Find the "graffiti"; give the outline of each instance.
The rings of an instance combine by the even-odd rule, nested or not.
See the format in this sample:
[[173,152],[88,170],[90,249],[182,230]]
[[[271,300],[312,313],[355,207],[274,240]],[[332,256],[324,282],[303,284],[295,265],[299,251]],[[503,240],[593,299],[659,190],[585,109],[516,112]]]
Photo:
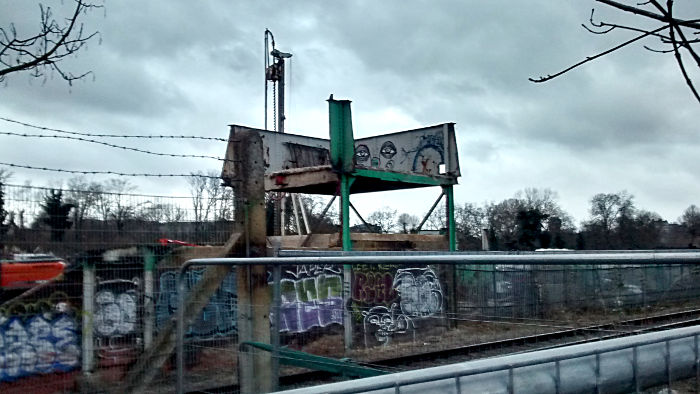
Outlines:
[[326,273],[340,275],[342,271],[341,268],[335,266],[329,265],[308,264],[304,265],[298,265],[294,266],[290,269],[285,270],[285,275],[295,279],[300,279],[306,277],[310,277]]
[[383,304],[388,305],[398,297],[398,294],[394,288],[394,279],[392,273],[388,272],[354,272],[352,292],[353,300],[366,304]]
[[400,307],[402,313],[414,317],[426,317],[434,315],[442,311],[442,307],[443,295],[439,280],[434,271],[430,268],[409,268],[398,270],[394,279],[394,287],[401,296]]
[[137,296],[136,291],[132,289],[127,291],[115,294],[112,290],[106,289],[97,292],[95,298],[96,309],[95,316],[95,331],[98,336],[107,337],[131,334],[135,332],[137,317]]
[[396,147],[392,141],[387,141],[382,144],[382,145],[380,149],[380,153],[384,158],[391,159],[397,152],[397,151]]
[[314,327],[325,327],[331,324],[342,324],[343,307],[341,271],[338,267],[319,265],[300,265],[285,271],[285,276],[281,281],[280,332],[305,332]]
[[[139,291],[141,282],[139,276],[131,279],[123,279],[119,278],[99,281],[94,300],[94,341],[100,368],[127,364],[135,359],[136,351],[140,343],[140,329],[143,325],[138,324]],[[129,249],[107,251],[115,258],[121,257],[123,252],[129,252]]]
[[[224,279],[222,283],[198,317],[189,328],[186,334],[189,337],[205,338],[229,334],[237,330],[237,297],[236,274],[233,270]],[[177,310],[177,271],[169,271],[161,274],[159,288],[160,292],[156,301],[156,324],[158,328],[162,328]],[[203,276],[204,270],[191,270],[186,272],[185,283],[188,290],[192,289]]]
[[366,166],[365,162],[367,162],[370,158],[370,151],[367,145],[361,144],[362,145],[358,145],[355,149],[355,160],[357,165]]
[[[388,299],[386,295],[380,296],[386,301],[392,301],[397,297],[398,303],[392,302],[390,306],[374,306],[362,312],[366,346],[368,335],[373,335],[379,343],[388,344],[393,336],[397,334],[404,334],[410,331],[415,333],[415,319],[426,318],[442,313],[443,297],[441,286],[438,278],[434,271],[429,268],[415,268],[397,269],[390,286],[392,291],[396,294],[394,298]],[[376,293],[369,293],[365,290],[357,293],[359,299],[371,299],[372,294],[377,299]],[[384,273],[383,280],[391,275]],[[385,283],[379,285],[386,287]],[[361,275],[356,275],[357,279]]]
[[396,334],[405,334],[409,329],[414,333],[415,325],[412,319],[398,310],[397,304],[393,303],[391,307],[379,306],[372,307],[368,311],[362,312],[364,319],[363,323],[365,335],[365,345],[369,346],[367,339],[367,334],[373,331],[377,341],[386,345],[390,343],[391,338]]
[[412,171],[424,174],[437,174],[439,164],[444,163],[444,148],[443,137],[441,133],[437,133],[433,135],[425,135],[421,136],[418,146],[414,149],[409,151],[404,151],[404,154],[407,159],[414,152],[412,167]]
[[0,381],[12,381],[21,377],[37,374],[43,374],[55,372],[66,372],[78,367],[80,363],[80,348],[78,344],[78,326],[74,318],[65,313],[58,313],[53,319],[50,313],[32,315],[29,319],[21,319],[15,316],[8,318],[0,315]]

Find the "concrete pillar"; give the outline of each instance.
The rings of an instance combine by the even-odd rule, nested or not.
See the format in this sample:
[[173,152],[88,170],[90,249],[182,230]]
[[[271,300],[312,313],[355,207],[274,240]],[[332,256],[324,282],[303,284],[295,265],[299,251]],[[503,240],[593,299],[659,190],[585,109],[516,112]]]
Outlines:
[[82,370],[84,374],[89,374],[94,371],[95,366],[94,357],[94,305],[96,281],[95,268],[94,264],[89,262],[83,262],[83,305],[82,328]]
[[[246,253],[251,257],[262,257],[266,255],[266,228],[263,149],[261,137],[256,132],[244,131],[236,134],[237,146],[236,157],[240,159],[236,172],[240,181],[235,191],[235,204],[236,224],[246,232]],[[238,333],[239,343],[246,341],[262,342],[267,344],[271,343],[270,326],[270,317],[271,295],[268,289],[266,266],[237,267],[238,315]],[[239,382],[241,393],[250,393],[269,392],[273,390],[271,357],[269,353],[251,349],[239,354]]]
[[154,276],[154,272],[156,267],[156,257],[151,249],[144,251],[144,326],[143,333],[144,349],[148,349],[153,344],[153,336],[155,328]]

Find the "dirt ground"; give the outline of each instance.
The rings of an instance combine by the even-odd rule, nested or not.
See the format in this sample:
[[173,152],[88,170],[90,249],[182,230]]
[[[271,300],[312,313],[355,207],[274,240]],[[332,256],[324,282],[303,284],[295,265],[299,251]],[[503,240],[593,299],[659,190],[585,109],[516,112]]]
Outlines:
[[[547,319],[496,319],[485,321],[459,321],[454,328],[447,328],[444,319],[440,324],[428,325],[414,336],[406,334],[401,338],[384,345],[365,347],[362,335],[355,336],[355,345],[352,350],[344,351],[342,327],[331,328],[310,334],[289,336],[282,341],[290,348],[317,355],[335,358],[349,358],[355,361],[369,363],[379,360],[510,338],[547,333],[572,328],[615,322],[691,309],[700,307],[700,303],[687,303],[682,305],[649,308],[634,310],[608,310],[577,312],[561,312],[551,316]],[[191,344],[189,353],[186,377],[189,390],[194,390],[237,384],[237,363],[238,345],[234,342],[214,342]],[[672,389],[679,393],[695,393],[695,379],[685,381],[673,382]],[[281,373],[285,375],[308,371],[299,367],[281,366]],[[505,348],[498,350],[497,354],[506,354],[518,349]],[[659,387],[644,393],[664,393],[665,387]],[[421,368],[427,365],[415,365],[406,368]],[[461,361],[446,359],[445,363]],[[467,358],[476,358],[480,356],[474,355]],[[173,372],[165,370],[166,375]]]

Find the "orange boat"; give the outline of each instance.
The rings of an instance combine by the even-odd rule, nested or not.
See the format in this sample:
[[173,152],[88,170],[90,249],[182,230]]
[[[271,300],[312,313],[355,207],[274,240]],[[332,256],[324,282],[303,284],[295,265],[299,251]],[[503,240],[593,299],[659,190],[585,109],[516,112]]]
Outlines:
[[15,256],[15,260],[0,260],[0,288],[5,289],[14,289],[29,288],[39,284],[44,283],[57,277],[63,273],[66,265],[65,261],[57,257],[49,255],[24,255],[20,256]]

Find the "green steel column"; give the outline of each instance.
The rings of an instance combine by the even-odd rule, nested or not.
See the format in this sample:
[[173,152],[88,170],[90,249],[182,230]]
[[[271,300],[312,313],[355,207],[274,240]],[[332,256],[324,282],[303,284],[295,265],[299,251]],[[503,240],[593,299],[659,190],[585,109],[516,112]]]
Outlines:
[[334,100],[332,94],[328,101],[329,105],[329,124],[330,146],[330,159],[333,169],[339,173],[349,173],[354,172],[354,142],[351,113],[350,100]]
[[[352,272],[352,266],[346,263],[343,267],[343,289],[344,311],[343,315],[344,335],[344,347],[346,351],[352,348],[353,342],[353,337],[352,314],[349,307],[351,300]],[[349,214],[349,193],[351,177],[341,172],[340,178],[341,188],[340,192],[341,196],[340,202],[341,206],[341,217],[342,245],[343,251],[352,251],[352,244],[350,235]]]
[[[350,188],[353,178],[351,174],[354,172],[354,140],[352,126],[350,100],[334,100],[332,94],[328,100],[329,108],[330,156],[332,168],[339,174],[340,182],[340,192],[342,245],[343,251],[352,251],[352,246],[350,234],[349,211],[349,204]],[[344,333],[344,343],[346,351],[352,347],[353,337],[352,316],[349,308],[351,300],[352,270],[351,265],[343,265],[343,291],[344,311],[343,315]]]
[[341,196],[340,203],[341,204],[342,244],[343,251],[352,251],[352,246],[350,232],[349,207],[350,203],[349,199],[350,195],[349,191],[350,187],[350,176],[341,173],[341,188],[340,192]]
[[454,203],[453,186],[449,185],[444,187],[443,188],[447,198],[447,215],[449,239],[449,251],[456,251],[456,243],[455,214]]

